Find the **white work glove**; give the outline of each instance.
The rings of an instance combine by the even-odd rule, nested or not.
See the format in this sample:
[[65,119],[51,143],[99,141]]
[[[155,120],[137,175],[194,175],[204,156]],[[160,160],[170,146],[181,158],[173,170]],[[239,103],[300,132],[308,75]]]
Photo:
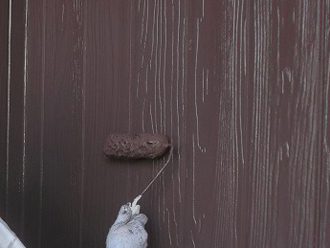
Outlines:
[[130,203],[123,205],[120,209],[116,220],[110,229],[106,241],[106,248],[147,248],[147,243],[148,235],[144,228],[145,225],[148,219],[145,214],[140,214],[140,206],[136,204],[141,197],[140,195],[133,201],[132,206]]
[[19,239],[2,218],[0,218],[0,248],[25,248],[25,247],[21,242]]

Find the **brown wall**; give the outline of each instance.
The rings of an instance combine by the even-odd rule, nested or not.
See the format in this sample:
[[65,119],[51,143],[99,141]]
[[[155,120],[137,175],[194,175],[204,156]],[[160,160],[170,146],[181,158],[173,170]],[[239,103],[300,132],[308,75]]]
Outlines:
[[175,148],[173,159],[163,176],[141,200],[142,210],[148,217],[149,248],[176,247],[184,248],[233,247],[330,247],[330,175],[329,134],[330,34],[330,2],[325,0],[104,0],[0,0],[0,216],[4,218],[28,247],[50,248],[103,247],[107,233],[121,205],[133,199],[164,164],[164,160],[128,162],[108,161],[102,154],[103,143],[109,133],[146,132],[158,132],[168,135]]

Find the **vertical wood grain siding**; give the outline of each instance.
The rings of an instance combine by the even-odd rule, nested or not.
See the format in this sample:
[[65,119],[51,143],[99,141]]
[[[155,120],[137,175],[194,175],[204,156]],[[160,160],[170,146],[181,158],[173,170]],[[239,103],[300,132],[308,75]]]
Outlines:
[[163,165],[164,160],[124,162],[108,160],[102,155],[103,143],[109,133],[146,132],[160,132],[168,135],[175,148],[171,165],[141,201],[142,210],[148,217],[149,247],[157,248],[168,247],[191,248],[214,247],[330,247],[330,163],[329,144],[330,22],[330,0],[153,0],[113,0],[109,1],[67,0],[25,1],[7,0],[0,3],[0,115],[0,216],[6,219],[27,247],[68,248],[104,247],[105,238],[120,206],[134,198]]

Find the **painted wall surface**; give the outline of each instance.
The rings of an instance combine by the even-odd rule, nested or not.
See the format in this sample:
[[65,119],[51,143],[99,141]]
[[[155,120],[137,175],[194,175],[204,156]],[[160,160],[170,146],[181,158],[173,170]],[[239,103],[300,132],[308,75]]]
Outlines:
[[146,185],[162,166],[166,158],[154,161],[109,161],[102,154],[103,145],[109,133],[156,132],[168,135],[175,148],[171,163],[165,172],[141,201],[142,210],[148,217],[149,248],[263,247],[330,247],[330,159],[329,150],[330,18],[330,0],[94,0],[3,0],[0,5],[0,214],[28,247],[43,248],[76,248],[104,247],[106,235],[121,205],[133,199]]

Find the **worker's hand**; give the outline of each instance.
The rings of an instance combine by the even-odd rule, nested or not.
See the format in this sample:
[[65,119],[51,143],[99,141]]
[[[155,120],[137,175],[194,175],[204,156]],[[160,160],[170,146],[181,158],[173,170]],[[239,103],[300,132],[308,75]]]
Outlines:
[[107,237],[106,244],[106,248],[143,248],[147,247],[147,241],[148,235],[144,228],[145,225],[148,219],[145,214],[140,214],[140,206],[136,204],[138,202],[134,200],[132,205],[129,203],[122,206],[119,211],[117,218],[115,222],[111,227]]
[[18,238],[15,234],[9,227],[6,223],[1,217],[0,220],[0,248],[25,248],[25,247]]

